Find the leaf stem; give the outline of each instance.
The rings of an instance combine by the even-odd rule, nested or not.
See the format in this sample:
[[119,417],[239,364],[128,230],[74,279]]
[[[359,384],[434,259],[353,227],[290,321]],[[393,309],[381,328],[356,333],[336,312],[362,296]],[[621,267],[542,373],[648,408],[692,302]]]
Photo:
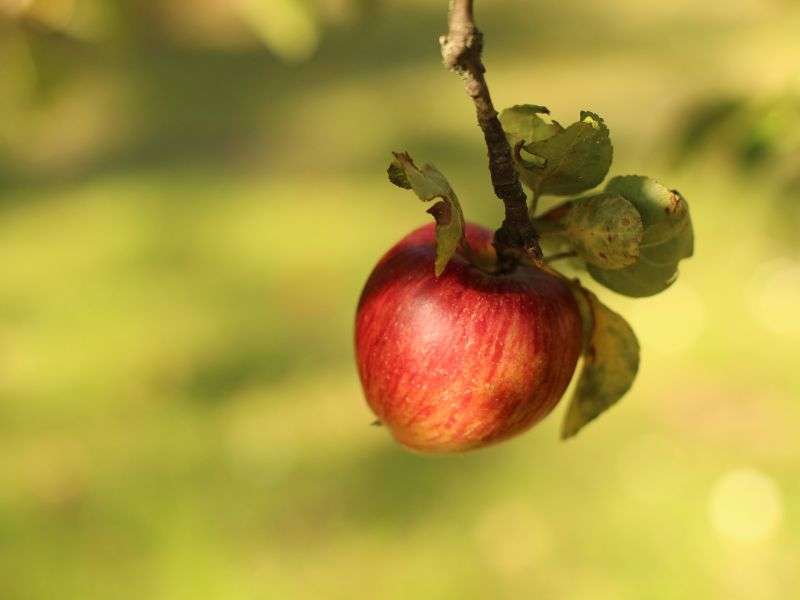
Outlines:
[[531,219],[534,218],[538,208],[538,202],[541,195],[538,191],[534,191],[530,202],[529,211],[529,216]]
[[549,264],[557,260],[562,260],[560,259],[575,257],[577,256],[577,252],[573,251],[566,251],[558,253],[549,256],[544,258],[543,261],[544,263]]
[[484,74],[486,70],[482,62],[483,35],[475,24],[473,12],[473,0],[450,0],[448,33],[439,38],[444,65],[459,74],[464,80],[466,92],[474,102],[478,123],[483,133],[488,152],[490,176],[495,193],[504,204],[505,218],[501,226],[495,233],[494,242],[501,268],[511,268],[522,255],[540,264],[542,257],[537,234],[530,220],[526,196],[514,167],[511,149],[494,108]]

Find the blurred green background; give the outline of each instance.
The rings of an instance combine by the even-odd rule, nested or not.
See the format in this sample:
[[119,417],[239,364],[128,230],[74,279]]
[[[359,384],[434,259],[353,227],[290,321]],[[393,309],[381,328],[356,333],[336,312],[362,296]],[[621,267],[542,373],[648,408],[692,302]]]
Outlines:
[[441,68],[436,39],[445,27],[446,0],[0,0],[0,599],[319,598],[788,599],[800,589],[800,316],[799,174],[798,87],[800,4],[784,0],[552,2],[477,0],[477,17],[486,35],[489,79],[498,107],[524,102],[548,105],[562,123],[589,107],[607,119],[615,146],[615,173],[647,173],[682,191],[693,211],[698,246],[675,285],[659,297],[634,301],[600,291],[604,301],[630,318],[641,340],[644,364],[634,389],[620,404],[568,444],[557,441],[563,406],[535,430],[500,446],[456,457],[421,457],[402,450],[371,422],[352,363],[352,319],[359,290],[377,257],[406,232],[429,219],[413,196],[389,185],[384,174],[391,150],[404,149],[448,174],[470,219],[495,226],[502,216],[488,183],[481,137],[458,79]]

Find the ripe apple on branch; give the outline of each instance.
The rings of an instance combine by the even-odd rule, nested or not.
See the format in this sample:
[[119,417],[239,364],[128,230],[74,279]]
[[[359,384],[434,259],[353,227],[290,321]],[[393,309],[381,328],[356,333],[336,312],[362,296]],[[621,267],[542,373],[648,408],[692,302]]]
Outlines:
[[[617,176],[601,191],[571,199],[537,217],[538,198],[543,195],[570,196],[586,193],[603,182],[611,166],[613,154],[609,131],[602,118],[586,110],[567,128],[549,117],[548,109],[535,105],[517,105],[497,114],[492,103],[481,62],[482,36],[474,22],[471,0],[453,0],[450,6],[449,33],[440,39],[445,65],[462,76],[468,95],[472,98],[488,150],[490,175],[495,192],[505,205],[505,219],[496,233],[465,221],[458,198],[445,177],[432,165],[417,166],[407,153],[396,153],[387,173],[394,184],[413,191],[423,202],[436,201],[428,211],[436,222],[409,233],[378,262],[363,289],[356,315],[355,340],[357,365],[367,402],[377,417],[403,446],[423,452],[458,452],[482,447],[524,432],[545,417],[562,398],[582,354],[583,366],[562,427],[562,438],[568,438],[620,399],[631,387],[639,365],[639,344],[629,324],[577,281],[569,279],[551,265],[558,258],[573,257],[595,281],[620,294],[639,298],[659,293],[676,281],[679,261],[693,254],[693,229],[684,196],[644,176]],[[543,258],[540,240],[564,250]],[[521,183],[531,191],[530,203]]]

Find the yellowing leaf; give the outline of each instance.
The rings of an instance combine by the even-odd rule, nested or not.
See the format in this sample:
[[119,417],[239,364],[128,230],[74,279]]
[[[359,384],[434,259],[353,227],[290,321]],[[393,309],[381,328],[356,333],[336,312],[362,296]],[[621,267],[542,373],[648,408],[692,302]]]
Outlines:
[[457,196],[442,173],[428,163],[418,169],[410,156],[404,152],[394,154],[395,158],[387,170],[390,181],[400,187],[413,190],[420,200],[427,202],[440,198],[428,211],[436,219],[436,250],[435,273],[438,278],[457,249],[464,239],[464,217]]
[[623,197],[615,194],[604,193],[574,200],[564,219],[564,231],[578,255],[588,263],[608,269],[618,269],[635,263],[639,256],[644,231],[641,218],[635,207]]
[[601,303],[595,295],[578,284],[573,289],[584,319],[591,318],[592,323],[588,340],[585,346],[583,367],[563,423],[561,436],[564,440],[573,436],[586,425],[618,401],[631,388],[639,366],[639,344],[631,327],[622,317]]
[[617,194],[625,198],[633,204],[639,212],[645,229],[645,237],[642,243],[649,246],[661,243],[674,237],[684,229],[689,214],[687,202],[676,190],[671,190],[655,180],[644,176],[631,175],[614,177],[606,184],[605,192]]
[[635,206],[641,216],[644,227],[644,232],[638,260],[633,264],[623,268],[611,269],[592,263],[587,264],[587,270],[594,279],[615,292],[632,297],[644,297],[656,294],[666,289],[677,279],[679,261],[692,256],[694,247],[694,235],[687,201],[676,191],[669,189],[652,179],[640,176],[625,176],[612,179],[605,188],[607,192],[621,195]]

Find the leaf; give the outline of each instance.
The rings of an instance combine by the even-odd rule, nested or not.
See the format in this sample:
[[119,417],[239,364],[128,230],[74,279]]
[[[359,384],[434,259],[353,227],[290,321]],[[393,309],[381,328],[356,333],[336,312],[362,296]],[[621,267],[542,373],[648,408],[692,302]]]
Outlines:
[[546,139],[564,129],[556,122],[547,122],[538,115],[543,114],[548,115],[549,111],[546,107],[535,105],[517,105],[506,109],[500,113],[499,118],[508,140],[512,148],[520,142],[528,143]]
[[674,237],[684,229],[688,216],[688,206],[684,198],[675,190],[670,190],[655,180],[645,176],[632,175],[614,177],[606,184],[605,192],[619,194],[631,202],[639,212],[645,229],[644,245],[652,245],[664,242]]
[[602,193],[597,195],[574,200],[564,219],[564,233],[579,256],[589,264],[608,269],[617,269],[634,264],[639,257],[644,231],[642,220],[637,209],[627,200],[618,194]]
[[688,222],[685,228],[678,236],[661,244],[647,247],[643,246],[638,260],[634,265],[622,269],[612,270],[604,269],[587,264],[587,271],[597,282],[618,293],[631,297],[646,297],[660,293],[674,283],[678,276],[678,261],[692,256],[694,238],[691,222]]
[[581,111],[579,121],[564,129],[556,123],[557,131],[544,138],[545,129],[537,121],[545,122],[535,114],[528,117],[533,124],[529,125],[532,135],[524,137],[527,130],[514,118],[510,139],[521,136],[524,141],[515,143],[515,165],[521,178],[536,196],[543,194],[566,195],[581,193],[598,185],[603,181],[611,165],[613,152],[608,130],[602,118],[588,111]]
[[563,440],[572,437],[586,425],[613,405],[631,388],[639,367],[639,344],[631,327],[622,317],[601,303],[595,295],[578,284],[573,289],[579,306],[583,305],[582,314],[589,314],[592,322],[590,338],[584,349],[584,360],[582,370],[563,422],[561,436]]
[[628,176],[611,179],[605,191],[620,194],[634,205],[642,218],[644,233],[638,260],[632,265],[619,269],[608,269],[591,263],[587,264],[587,270],[595,280],[614,291],[627,296],[636,297],[652,296],[666,289],[677,279],[679,262],[693,255],[694,237],[687,201],[676,191],[670,190],[652,179],[639,176]]
[[550,236],[564,237],[565,221],[574,204],[574,199],[560,203],[538,216],[530,215],[535,229],[543,239]]
[[464,220],[463,213],[456,195],[444,175],[428,163],[418,169],[407,152],[393,153],[395,158],[387,170],[390,181],[401,188],[413,190],[422,201],[427,202],[440,198],[428,211],[436,219],[436,248],[435,273],[438,278],[459,246],[464,240]]
[[398,161],[392,161],[387,170],[388,177],[391,183],[404,189],[412,189],[411,184],[406,174],[404,169]]

